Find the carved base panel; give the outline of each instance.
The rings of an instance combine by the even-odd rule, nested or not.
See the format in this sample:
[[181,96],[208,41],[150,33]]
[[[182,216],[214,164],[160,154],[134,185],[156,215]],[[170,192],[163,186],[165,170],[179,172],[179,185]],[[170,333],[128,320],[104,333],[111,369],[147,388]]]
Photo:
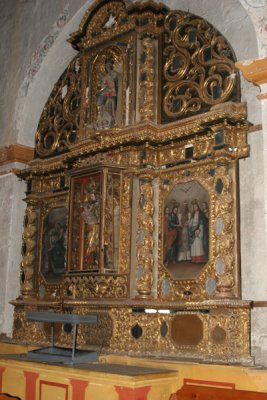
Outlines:
[[[77,347],[85,349],[93,347],[99,349],[103,347],[107,348],[109,346],[112,333],[112,319],[106,311],[96,310],[89,310],[84,308],[80,309],[77,307],[73,312],[83,315],[93,314],[98,316],[98,325],[79,325],[77,335]],[[51,323],[33,322],[27,320],[27,310],[20,308],[16,308],[14,316],[13,339],[17,342],[38,345],[46,345],[51,344]],[[72,347],[73,332],[73,328],[71,324],[55,324],[54,329],[55,345],[63,347]],[[52,310],[55,312],[60,312],[60,310]]]
[[[226,302],[219,304],[214,303],[206,304],[190,304],[175,308],[167,306],[165,310],[158,308],[142,308],[141,302],[139,308],[134,302],[126,307],[106,308],[98,309],[91,306],[74,306],[71,311],[83,315],[98,314],[98,322],[97,326],[83,325],[78,327],[77,345],[81,348],[91,348],[102,349],[102,353],[129,354],[133,356],[151,356],[185,359],[203,362],[209,362],[252,365],[253,361],[250,355],[250,307],[248,302],[242,302],[230,303]],[[27,321],[26,315],[27,311],[24,307],[16,307],[14,318],[14,328],[13,337],[15,341],[29,344],[46,345],[50,343],[51,335],[51,324]],[[63,325],[55,324],[55,341],[57,346],[72,347],[72,327],[68,324]]]
[[113,333],[110,345],[110,351],[143,356],[177,357],[183,359],[212,362],[252,364],[250,353],[250,312],[248,308],[227,306],[222,308],[213,307],[202,309],[190,309],[186,307],[182,310],[167,310],[169,313],[162,313],[166,310],[154,310],[112,309],[110,313],[113,319]]

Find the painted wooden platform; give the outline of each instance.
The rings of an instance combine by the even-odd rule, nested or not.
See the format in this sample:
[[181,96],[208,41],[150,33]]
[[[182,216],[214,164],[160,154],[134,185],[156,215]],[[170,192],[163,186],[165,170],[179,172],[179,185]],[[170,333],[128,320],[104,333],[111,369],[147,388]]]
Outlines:
[[90,400],[94,399],[101,400],[169,400],[185,384],[226,388],[260,392],[267,392],[267,370],[260,367],[253,367],[203,364],[174,360],[150,358],[142,358],[113,355],[101,355],[99,363],[90,363],[72,366],[66,366],[29,361],[25,358],[25,354],[28,349],[22,346],[3,345],[0,348],[0,392],[8,393],[23,400]]

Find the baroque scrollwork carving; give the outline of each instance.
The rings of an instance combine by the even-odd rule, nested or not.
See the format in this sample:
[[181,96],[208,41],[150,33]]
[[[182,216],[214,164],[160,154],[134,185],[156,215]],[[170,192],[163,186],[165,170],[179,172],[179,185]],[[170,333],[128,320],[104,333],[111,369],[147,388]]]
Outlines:
[[76,56],[73,60],[54,87],[54,88],[42,112],[36,135],[36,151],[39,157],[44,157],[63,152],[67,150],[71,144],[75,143],[77,139],[77,133],[79,129],[79,118],[81,98],[81,64],[79,56]]
[[237,79],[237,74],[234,63],[234,56],[230,46],[219,32],[206,21],[199,18],[189,13],[179,12],[170,12],[165,21],[165,27],[166,35],[164,53],[165,60],[164,69],[164,75],[165,85],[163,90],[164,96],[164,120],[183,117],[201,111],[207,110],[211,105],[222,102],[234,97]]

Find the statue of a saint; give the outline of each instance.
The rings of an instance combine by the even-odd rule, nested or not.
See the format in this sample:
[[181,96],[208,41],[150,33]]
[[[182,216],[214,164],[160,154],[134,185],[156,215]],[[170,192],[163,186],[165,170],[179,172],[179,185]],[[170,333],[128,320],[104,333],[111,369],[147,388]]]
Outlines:
[[95,126],[98,129],[105,129],[112,128],[115,124],[117,115],[118,95],[118,89],[120,82],[120,74],[114,67],[114,61],[112,58],[108,58],[105,63],[105,72],[100,77],[98,83],[96,98],[97,110],[97,118]]

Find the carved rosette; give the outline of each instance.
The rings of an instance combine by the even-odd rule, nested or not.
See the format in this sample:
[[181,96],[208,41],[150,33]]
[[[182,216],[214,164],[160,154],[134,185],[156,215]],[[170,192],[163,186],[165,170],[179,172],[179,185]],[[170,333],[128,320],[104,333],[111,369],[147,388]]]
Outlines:
[[153,281],[153,266],[154,262],[153,257],[153,245],[154,247],[153,236],[154,225],[153,218],[154,209],[153,200],[153,195],[152,178],[149,176],[140,178],[140,187],[138,211],[138,215],[137,219],[138,223],[137,246],[137,265],[138,267],[136,289],[140,297],[145,298],[151,296]]
[[149,37],[145,37],[142,39],[141,46],[140,66],[139,77],[140,84],[139,93],[139,110],[141,121],[150,121],[154,119],[155,109],[154,111],[155,99],[155,53],[154,44],[153,40]]
[[34,294],[34,270],[36,259],[37,233],[37,224],[38,216],[35,207],[30,205],[26,210],[24,222],[24,228],[22,250],[22,254],[23,258],[21,264],[21,293],[24,298],[31,298]]

